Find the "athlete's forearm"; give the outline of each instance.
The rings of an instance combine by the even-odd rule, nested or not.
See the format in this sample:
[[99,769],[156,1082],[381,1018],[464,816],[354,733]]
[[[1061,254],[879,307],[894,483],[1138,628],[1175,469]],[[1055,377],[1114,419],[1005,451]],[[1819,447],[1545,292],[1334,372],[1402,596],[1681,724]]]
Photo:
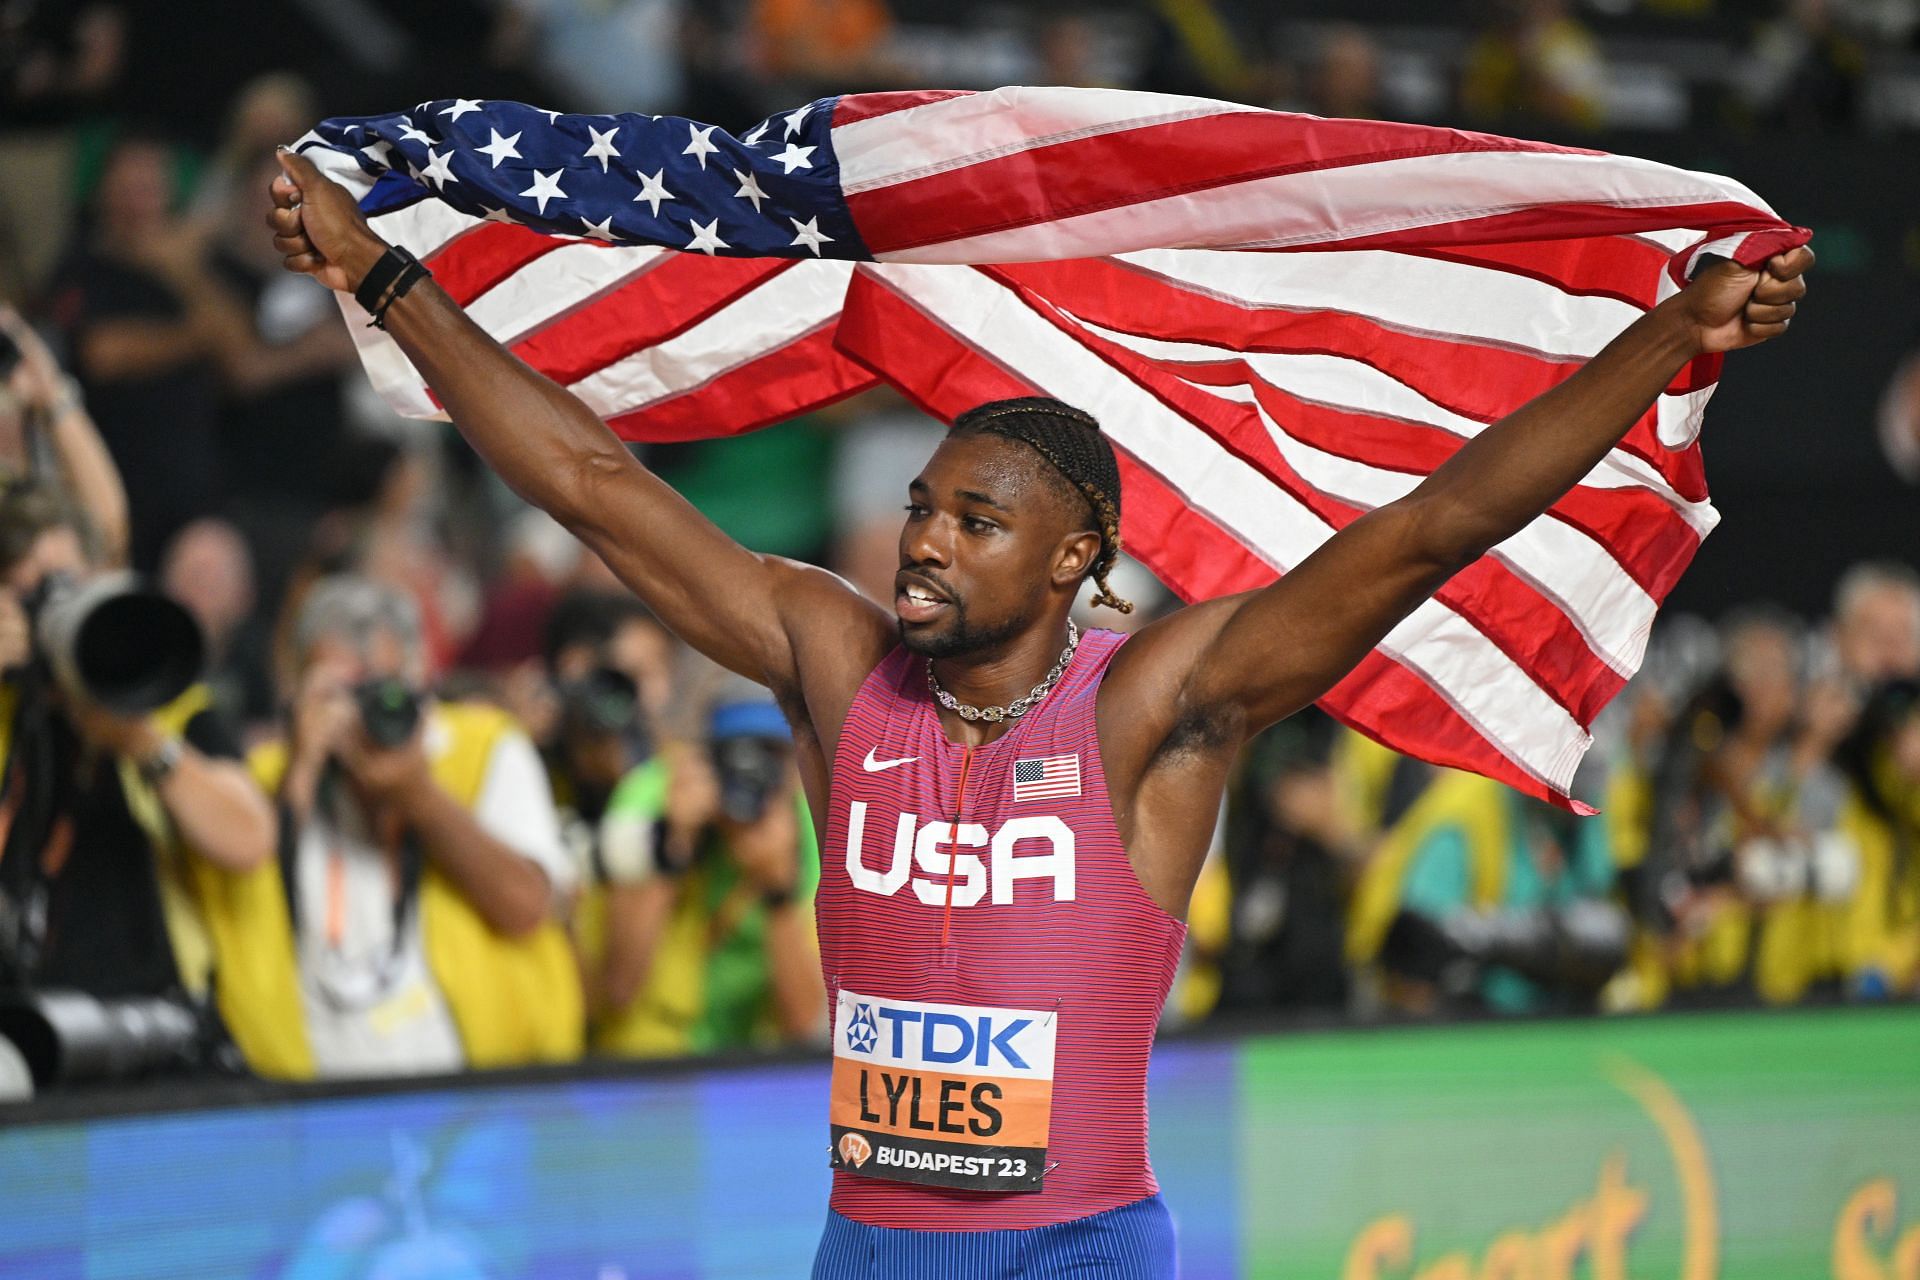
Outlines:
[[475,322],[429,279],[388,307],[387,328],[439,399],[464,437],[517,494],[551,514],[595,552],[682,639],[709,658],[756,678],[788,675],[792,662],[779,616],[766,605],[775,594],[767,564],[737,544],[637,460],[585,403],[514,356]]
[[422,281],[386,311],[387,329],[446,409],[451,420],[482,458],[520,495],[564,522],[580,513],[593,486],[589,479],[596,471],[641,469],[610,429],[583,402],[514,356],[476,323],[433,281]]
[[1584,478],[1619,442],[1698,351],[1694,330],[1676,306],[1663,304],[1634,323],[1575,374],[1477,435],[1411,493],[1407,501],[1419,507],[1422,541],[1437,562],[1454,567],[1466,565],[1528,524]]

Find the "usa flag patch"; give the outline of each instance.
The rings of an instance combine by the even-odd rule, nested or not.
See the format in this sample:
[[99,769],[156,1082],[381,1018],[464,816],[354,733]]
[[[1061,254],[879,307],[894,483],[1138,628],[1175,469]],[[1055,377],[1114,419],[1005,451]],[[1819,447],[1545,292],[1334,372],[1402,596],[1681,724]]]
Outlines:
[[1014,767],[1014,802],[1079,796],[1081,792],[1080,765],[1078,754],[1017,760]]

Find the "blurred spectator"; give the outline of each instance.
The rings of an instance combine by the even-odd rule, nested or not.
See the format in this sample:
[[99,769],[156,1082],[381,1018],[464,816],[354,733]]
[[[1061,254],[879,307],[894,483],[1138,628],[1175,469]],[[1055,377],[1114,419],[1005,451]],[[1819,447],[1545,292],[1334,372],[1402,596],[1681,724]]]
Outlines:
[[231,332],[229,307],[207,275],[203,243],[176,218],[172,153],[163,142],[136,134],[117,143],[103,165],[90,225],[56,275],[51,311],[63,330],[103,437],[122,472],[140,478],[131,491],[131,551],[136,566],[152,568],[166,539],[191,519],[210,510],[218,491],[220,470],[216,440],[219,386],[218,349]]
[[339,577],[320,582],[303,601],[296,633],[301,678],[285,740],[255,752],[255,771],[280,800],[285,887],[298,970],[301,1055],[290,1074],[407,1074],[569,1059],[579,1052],[582,1017],[577,973],[557,918],[574,882],[542,766],[532,745],[504,714],[488,706],[436,701],[424,693],[424,658],[418,613],[403,594],[366,578]]
[[886,48],[894,20],[886,0],[752,0],[743,31],[748,63],[759,78],[772,83],[777,100],[797,104],[825,94],[894,86]]
[[10,308],[0,303],[0,378],[5,380],[0,399],[0,466],[17,479],[52,467],[70,507],[70,517],[90,562],[101,569],[125,567],[129,535],[126,493],[119,474],[84,403],[77,382],[65,373],[36,333]]
[[678,642],[638,599],[624,592],[579,590],[562,597],[550,615],[542,649],[550,676],[560,687],[590,679],[596,670],[610,670],[632,684],[638,695],[637,713],[644,723],[661,724],[677,691],[676,679]]
[[126,26],[121,5],[107,3],[55,4],[19,0],[0,7],[0,104],[10,125],[65,123],[80,112],[101,107],[123,73],[127,57]]
[[258,611],[251,557],[245,541],[231,523],[210,516],[189,524],[169,544],[161,562],[160,583],[163,590],[188,609],[200,626],[207,642],[208,685],[215,705],[234,722],[251,726],[271,719],[276,710],[268,660],[269,642],[264,615]]
[[1836,935],[1834,960],[1852,995],[1869,998],[1920,994],[1920,684],[1903,679],[1884,686],[1871,701],[1862,720],[1861,749],[1845,762],[1850,790],[1839,826],[1849,852],[1858,858],[1857,882],[1848,895],[1827,895],[1837,918],[1826,921]]
[[1896,368],[1880,400],[1878,412],[1879,433],[1883,451],[1895,472],[1910,484],[1920,483],[1920,349],[1905,356]]
[[[251,79],[238,90],[230,107],[224,137],[199,179],[192,204],[193,217],[228,235],[222,246],[229,251],[244,251],[261,238],[253,233],[259,222],[259,211],[264,199],[264,187],[256,183],[262,157],[270,156],[277,146],[293,142],[321,118],[322,113],[311,86],[299,76],[281,70]],[[252,224],[242,228],[232,214],[238,205],[253,209]],[[244,229],[248,234],[244,238],[234,234]]]
[[1588,30],[1570,13],[1566,0],[1492,0],[1493,19],[1468,52],[1461,83],[1461,105],[1468,115],[1482,121],[1540,128],[1558,125],[1592,130],[1604,122],[1605,67],[1600,46]]
[[1920,678],[1920,575],[1907,565],[1889,560],[1854,565],[1841,579],[1835,590],[1832,638],[1843,675],[1862,695],[1886,680]]
[[[6,317],[9,338],[25,350],[8,386],[31,410],[48,412],[47,439],[73,501],[103,510],[69,516],[56,492],[25,476],[13,475],[0,492],[0,750],[0,815],[0,984],[73,989],[101,998],[157,996],[187,1000],[213,1025],[213,996],[231,1024],[230,992],[248,984],[216,946],[217,879],[269,863],[275,841],[272,810],[239,761],[239,743],[231,726],[211,707],[207,687],[196,683],[152,712],[136,711],[92,686],[80,663],[48,648],[48,631],[35,624],[53,611],[77,618],[86,592],[114,589],[98,572],[113,563],[115,535],[91,538],[110,547],[104,560],[88,556],[86,528],[112,528],[119,518],[118,477],[58,370],[24,326]],[[164,654],[167,639],[157,630],[121,639]],[[147,653],[130,649],[115,661],[135,664]],[[191,621],[181,618],[182,641],[191,636]]]
[[1146,28],[1142,64],[1136,87],[1153,91],[1258,103],[1277,98],[1281,89],[1264,60],[1256,23],[1265,13],[1257,5],[1250,11],[1214,0],[1147,0],[1142,7]]
[[[683,98],[684,82],[674,48],[683,5],[680,0],[602,0],[588,5],[564,0],[516,0],[498,8],[517,12],[538,45],[538,61],[551,81],[566,88],[569,110],[608,113],[640,111],[663,112],[674,110]],[[743,125],[747,119],[738,116],[720,123]]]
[[1604,818],[1581,820],[1477,775],[1441,771],[1374,850],[1354,893],[1347,953],[1357,963],[1377,962],[1387,976],[1389,1001],[1415,1013],[1479,1007],[1502,1013],[1589,1008],[1627,956],[1627,918],[1608,900],[1614,879]]
[[682,6],[677,34],[681,60],[682,89],[678,113],[692,119],[717,123],[735,133],[760,116],[786,104],[763,101],[764,89],[747,75],[733,35],[725,20],[726,15],[699,4]]
[[1097,61],[1097,16],[1074,12],[1048,14],[1041,21],[1034,42],[1039,65],[1033,82],[1040,84],[1075,87],[1098,87],[1105,83]]
[[576,592],[564,597],[549,617],[532,721],[547,762],[554,793],[578,865],[599,867],[602,821],[616,786],[653,754],[668,701],[673,696],[674,639],[633,596],[598,592]]
[[613,795],[601,828],[601,892],[591,895],[581,921],[583,955],[595,1016],[592,1045],[603,1054],[647,1057],[811,1040],[825,1032],[825,1002],[810,906],[819,875],[819,853],[785,721],[764,690],[737,677],[724,680],[708,706],[703,744],[666,751],[627,777]]
[[0,7],[0,176],[0,297],[35,298],[59,255],[72,214],[73,172],[79,155],[79,124],[111,106],[127,62],[127,31],[123,13],[118,5],[51,3],[15,0]]
[[1359,27],[1342,24],[1329,30],[1322,39],[1317,57],[1307,76],[1308,110],[1315,114],[1333,118],[1373,119],[1381,116],[1379,51],[1372,37]]
[[515,517],[506,533],[503,563],[487,587],[476,628],[468,638],[459,665],[471,669],[498,671],[528,662],[540,655],[548,620],[564,586],[585,553],[580,543],[548,514],[537,510],[525,510]]
[[[326,370],[331,378],[350,351],[336,324],[302,342],[269,342],[260,335],[208,245],[208,228],[176,216],[172,150],[156,138],[132,133],[116,143],[104,161],[91,224],[55,276],[51,314],[64,331],[103,437],[122,471],[141,478],[131,492],[131,550],[135,567],[152,570],[167,539],[189,520],[212,511],[227,479],[219,436],[222,386],[241,397],[258,397]],[[322,469],[290,459],[284,470],[313,473]],[[301,422],[275,419],[272,429],[299,430]],[[250,230],[243,241],[251,247],[261,239]]]
[[1226,861],[1233,890],[1229,945],[1223,965],[1222,1010],[1342,1010],[1348,997],[1343,918],[1356,866],[1357,841],[1340,804],[1331,762],[1336,725],[1323,713],[1311,708],[1263,733],[1249,748],[1229,800]]
[[1761,24],[1734,80],[1737,103],[1757,123],[1772,127],[1815,128],[1847,125],[1855,119],[1868,50],[1847,21],[1846,6],[1836,0],[1782,0],[1777,16]]
[[1849,892],[1851,856],[1829,841],[1844,795],[1831,758],[1853,723],[1856,703],[1840,686],[1806,683],[1798,624],[1775,611],[1749,610],[1728,622],[1722,668],[1678,715],[1656,775],[1649,856],[1636,884],[1646,896],[1641,912],[1667,940],[1670,980],[1680,989],[1716,989],[1746,983],[1770,1001],[1793,999],[1832,969],[1824,945],[1800,928],[1808,894],[1831,899]]
[[344,564],[411,597],[419,613],[426,672],[437,676],[455,663],[462,637],[474,623],[478,587],[473,569],[455,554],[447,529],[448,496],[433,453],[418,447],[392,451],[381,443],[369,449],[385,459],[371,502],[351,514],[350,544],[344,556]]
[[240,526],[258,562],[263,610],[276,610],[286,580],[306,546],[313,525],[328,511],[358,500],[374,444],[348,433],[343,378],[356,364],[352,342],[330,295],[309,278],[285,272],[270,240],[258,235],[262,194],[276,169],[273,142],[296,136],[310,124],[313,110],[305,84],[282,75],[263,78],[247,89],[198,206],[200,222],[215,229],[211,272],[231,297],[245,328],[253,372],[242,379],[229,376],[217,436],[226,474],[222,509]]

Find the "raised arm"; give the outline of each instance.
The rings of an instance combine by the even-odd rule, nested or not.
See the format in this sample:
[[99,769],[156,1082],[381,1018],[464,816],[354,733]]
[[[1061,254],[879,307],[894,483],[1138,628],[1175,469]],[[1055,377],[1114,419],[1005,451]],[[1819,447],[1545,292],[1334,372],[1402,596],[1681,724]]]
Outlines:
[[1572,376],[1480,433],[1409,494],[1352,522],[1269,588],[1190,609],[1149,630],[1132,662],[1174,672],[1143,682],[1158,689],[1162,722],[1170,733],[1182,725],[1201,727],[1207,740],[1236,741],[1302,708],[1349,672],[1383,636],[1457,572],[1539,516],[1602,461],[1691,358],[1753,345],[1785,332],[1814,256],[1804,248],[1774,257],[1760,270],[1722,262],[1703,272],[1689,287],[1647,313]]
[[[386,312],[387,327],[470,444],[518,494],[550,513],[600,556],[668,626],[696,649],[730,669],[784,691],[799,689],[800,666],[846,668],[854,687],[892,640],[887,615],[831,573],[743,549],[639,463],[586,404],[511,355],[429,280],[414,288]],[[369,227],[350,194],[301,156],[282,151],[283,176],[274,180],[269,224],[289,269],[310,274],[334,290],[350,293],[388,247]]]

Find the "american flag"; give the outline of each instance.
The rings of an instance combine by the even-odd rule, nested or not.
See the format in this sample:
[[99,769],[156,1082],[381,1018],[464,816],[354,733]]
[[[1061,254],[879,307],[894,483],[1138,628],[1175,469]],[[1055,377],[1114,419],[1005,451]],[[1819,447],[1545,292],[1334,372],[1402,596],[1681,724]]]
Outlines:
[[[1127,549],[1188,600],[1264,586],[1364,511],[1403,495],[1470,436],[1575,370],[1635,318],[1679,287],[1705,251],[1752,263],[1809,239],[1736,181],[1625,157],[1431,127],[1311,118],[1201,99],[1107,90],[1015,88],[983,93],[880,93],[821,99],[734,135],[680,117],[568,115],[501,101],[438,100],[399,114],[327,121],[296,144],[356,192],[379,233],[414,250],[469,313],[520,357],[573,390],[630,441],[682,440],[746,431],[846,396],[884,378],[942,419],[993,397],[1047,393],[1096,413],[1121,456]],[[1714,524],[1696,438],[1718,357],[1696,361],[1602,463],[1548,513],[1459,575],[1397,627],[1320,705],[1364,734],[1432,761],[1476,771],[1564,805],[1594,717],[1639,665],[1655,611]],[[434,396],[385,334],[353,325],[370,378],[401,413],[436,416]]]
[[1075,797],[1081,794],[1079,758],[1077,754],[1043,758],[1017,759],[1014,768],[1014,802]]

